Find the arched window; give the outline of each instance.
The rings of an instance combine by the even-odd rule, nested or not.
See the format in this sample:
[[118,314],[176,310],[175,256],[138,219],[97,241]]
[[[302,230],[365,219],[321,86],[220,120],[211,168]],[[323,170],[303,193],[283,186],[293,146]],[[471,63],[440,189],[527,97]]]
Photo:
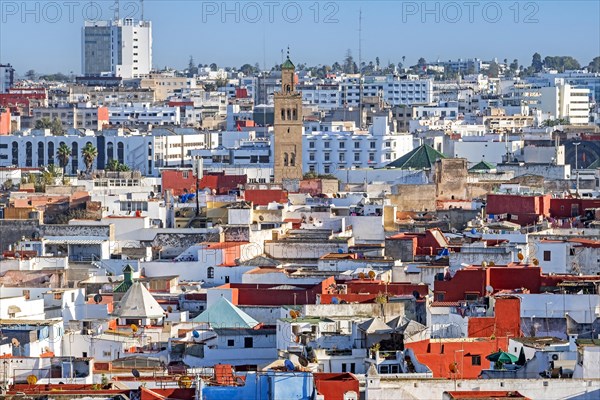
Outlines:
[[42,142],[38,142],[37,156],[38,158],[37,165],[38,167],[42,167],[45,165],[44,158],[45,154],[44,153],[44,143]]
[[295,166],[295,153],[291,153],[290,158],[290,166]]
[[117,158],[119,162],[119,163],[124,164],[124,146],[123,142],[118,142],[117,145]]
[[32,151],[32,142],[28,141],[27,143],[26,141],[26,167],[32,167],[32,156],[33,158]]
[[285,109],[281,109],[281,119],[284,120],[285,120]]
[[19,166],[19,146],[17,142],[13,142],[12,145],[12,164],[16,166]]
[[297,120],[298,119],[297,114],[297,110],[295,107],[292,111],[292,118],[293,120]]
[[214,279],[214,267],[208,267],[207,272],[207,278],[210,279]]
[[284,160],[284,166],[288,166],[289,161],[288,158],[288,153],[284,153],[283,162]]
[[73,142],[72,144],[71,155],[72,153],[71,160],[71,169],[72,169],[71,173],[73,174],[77,174],[78,170],[79,153],[78,144],[77,142]]
[[291,109],[287,109],[286,114],[287,112],[287,119],[290,120],[291,120]]
[[110,161],[114,159],[114,145],[112,142],[108,142],[107,145],[107,157],[108,161]]
[[286,93],[290,93],[291,91],[291,86],[292,85],[288,84],[286,86]]
[[54,142],[49,142],[47,146],[47,163],[48,165],[55,164],[54,159],[55,157]]

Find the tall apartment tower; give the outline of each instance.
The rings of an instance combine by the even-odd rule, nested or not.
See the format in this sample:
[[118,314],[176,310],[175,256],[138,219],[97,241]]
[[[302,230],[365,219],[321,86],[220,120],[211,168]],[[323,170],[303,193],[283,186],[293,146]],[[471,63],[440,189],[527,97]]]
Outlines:
[[300,92],[296,91],[296,84],[295,67],[288,56],[286,60],[281,67],[281,91],[274,93],[274,183],[282,183],[286,180],[299,180],[303,178],[302,167],[302,139],[303,129],[302,106],[302,97]]
[[14,83],[14,75],[15,69],[9,64],[0,64],[0,93],[4,93],[8,92],[8,89],[12,87]]
[[149,74],[152,68],[152,26],[150,21],[143,21],[127,18],[110,21],[86,21],[82,31],[82,71],[84,76],[114,76],[126,79],[137,78]]

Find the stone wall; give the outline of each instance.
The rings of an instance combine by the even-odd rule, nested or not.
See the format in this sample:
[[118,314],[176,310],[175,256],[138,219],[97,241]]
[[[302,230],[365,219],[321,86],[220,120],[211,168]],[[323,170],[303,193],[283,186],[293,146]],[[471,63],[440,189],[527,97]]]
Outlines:
[[29,238],[38,233],[40,228],[39,221],[35,220],[18,220],[0,219],[0,251],[7,251],[9,246],[12,245],[23,237]]

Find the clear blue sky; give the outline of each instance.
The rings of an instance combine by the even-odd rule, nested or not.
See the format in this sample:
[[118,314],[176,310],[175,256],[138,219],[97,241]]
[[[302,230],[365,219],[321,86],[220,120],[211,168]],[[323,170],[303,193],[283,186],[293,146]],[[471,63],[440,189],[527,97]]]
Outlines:
[[[428,60],[478,57],[484,59],[518,59],[521,65],[530,65],[532,54],[537,51],[544,57],[548,55],[573,55],[585,66],[600,53],[600,0],[548,1],[393,1],[246,1],[234,2],[187,0],[146,0],[144,4],[145,18],[153,21],[154,39],[154,67],[185,68],[191,54],[197,63],[205,64],[215,62],[221,66],[239,66],[245,63],[265,63],[269,68],[281,59],[281,50],[290,45],[293,62],[312,65],[327,64],[343,60],[348,48],[358,60],[358,14],[362,8],[362,52],[364,61],[374,60],[379,55],[382,65],[389,61],[397,63],[406,55],[406,64],[413,65],[420,56]],[[0,63],[12,63],[20,75],[30,68],[42,73],[81,71],[81,28],[85,16],[112,19],[114,2],[109,0],[67,0],[47,1],[0,0]],[[121,0],[121,17],[134,13],[139,18],[139,1]]]

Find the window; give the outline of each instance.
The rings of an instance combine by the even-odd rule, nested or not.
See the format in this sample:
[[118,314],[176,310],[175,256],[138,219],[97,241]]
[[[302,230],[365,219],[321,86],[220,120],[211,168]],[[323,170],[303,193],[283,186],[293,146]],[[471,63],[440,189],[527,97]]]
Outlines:
[[372,141],[370,143],[370,147],[371,149],[375,149],[376,147],[376,143]]
[[445,293],[441,292],[439,293],[435,293],[435,301],[444,301]]
[[373,153],[369,153],[369,162],[374,162],[375,160],[375,154]]
[[325,165],[324,168],[324,172],[325,174],[329,174],[330,172],[330,167],[329,165]]
[[324,148],[330,148],[330,143],[329,141],[325,141],[324,144]]
[[54,293],[53,297],[55,301],[56,300],[62,300],[62,293],[58,292],[59,293]]
[[360,161],[360,153],[354,153],[354,161],[356,162]]
[[234,339],[228,339],[227,342],[227,346],[229,347],[233,347],[234,345]]
[[184,179],[188,179],[189,177],[189,171],[184,171],[183,170],[182,175]]
[[355,149],[359,149],[360,147],[360,142],[356,141],[358,142],[354,142],[354,147]]
[[339,143],[339,147],[340,149],[344,149],[345,147],[345,142],[341,141]]
[[330,161],[330,153],[324,153],[324,160],[326,161]]
[[551,251],[544,251],[543,254],[543,260],[546,261],[551,261]]
[[315,147],[315,143],[314,141],[310,141],[309,144],[309,148],[314,149]]
[[343,373],[348,372],[347,369],[347,365],[346,363],[342,363],[341,367],[342,369],[342,371]]
[[247,348],[252,348],[253,346],[253,338],[251,337],[245,337],[244,340],[244,347]]
[[465,300],[470,301],[476,301],[478,298],[478,294],[476,293],[466,293],[465,296]]
[[102,353],[103,357],[111,357],[111,351],[103,351]]
[[339,153],[339,161],[341,162],[345,162],[345,154],[343,153]]
[[315,153],[309,153],[309,161],[315,161]]
[[213,279],[214,277],[214,267],[208,267],[207,272],[207,278],[209,279]]
[[575,248],[570,248],[569,250],[569,254],[570,256],[574,256],[576,255],[576,251]]
[[471,358],[471,364],[474,366],[480,366],[481,364],[481,356],[479,355],[472,355]]

